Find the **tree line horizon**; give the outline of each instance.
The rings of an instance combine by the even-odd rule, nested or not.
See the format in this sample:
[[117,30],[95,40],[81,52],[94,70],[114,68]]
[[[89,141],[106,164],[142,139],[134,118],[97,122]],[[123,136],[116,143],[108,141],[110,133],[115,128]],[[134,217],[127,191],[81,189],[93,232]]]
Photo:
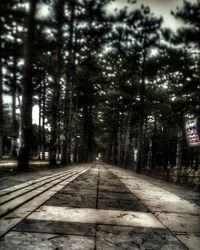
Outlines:
[[[163,18],[155,15],[151,12],[150,7],[143,5],[128,12],[127,8],[117,10],[112,14],[105,13],[105,8],[112,0],[15,0],[9,1],[3,0],[0,12],[0,158],[7,154],[12,158],[17,160],[19,170],[28,170],[30,158],[45,159],[48,151],[49,166],[66,165],[73,163],[94,161],[98,155],[106,162],[134,169],[139,173],[147,168],[153,170],[158,167],[164,171],[171,167],[199,169],[200,153],[199,147],[189,147],[185,135],[185,123],[189,118],[200,118],[200,2],[183,1],[182,5],[172,12],[173,18],[182,20],[183,26],[173,32],[170,28],[162,28]],[[35,14],[42,3],[50,8],[48,17],[39,17]],[[32,124],[32,109],[35,104],[39,109],[39,125]],[[10,106],[4,102],[4,95],[9,95],[12,99]],[[27,2],[30,6],[26,11]]]

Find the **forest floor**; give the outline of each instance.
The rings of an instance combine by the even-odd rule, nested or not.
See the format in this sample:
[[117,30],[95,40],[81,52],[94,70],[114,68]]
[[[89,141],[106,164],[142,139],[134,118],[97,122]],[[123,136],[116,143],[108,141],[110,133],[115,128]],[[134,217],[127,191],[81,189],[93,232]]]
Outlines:
[[85,250],[90,249],[115,250],[150,249],[175,250],[185,249],[198,250],[200,245],[200,194],[176,185],[142,175],[136,174],[131,171],[114,166],[98,163],[84,164],[57,169],[5,176],[1,178],[0,202],[1,206],[0,213],[0,249],[19,249],[25,250],[40,249],[44,250],[48,249]]

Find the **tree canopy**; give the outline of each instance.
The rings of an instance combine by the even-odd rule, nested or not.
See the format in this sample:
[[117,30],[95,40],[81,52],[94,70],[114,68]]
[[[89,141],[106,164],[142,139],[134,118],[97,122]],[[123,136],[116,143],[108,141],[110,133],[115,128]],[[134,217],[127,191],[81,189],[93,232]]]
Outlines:
[[[107,9],[111,1],[107,0],[14,0],[2,2],[0,25],[0,156],[7,154],[18,159],[18,168],[24,170],[28,169],[28,164],[30,157],[45,158],[48,151],[50,165],[67,164],[74,162],[86,162],[93,161],[98,157],[110,163],[136,169],[139,173],[145,169],[154,169],[159,166],[165,172],[169,166],[199,166],[199,148],[189,148],[185,137],[184,128],[185,121],[190,118],[196,118],[200,116],[200,45],[199,41],[200,33],[200,2],[183,1],[183,5],[171,12],[174,18],[182,20],[183,25],[176,32],[162,27],[163,18],[155,15],[147,5],[139,8],[116,10],[114,14],[108,14]],[[32,118],[33,114],[33,106],[39,109],[38,124],[33,126]],[[5,105],[5,96],[10,96],[11,102]]]

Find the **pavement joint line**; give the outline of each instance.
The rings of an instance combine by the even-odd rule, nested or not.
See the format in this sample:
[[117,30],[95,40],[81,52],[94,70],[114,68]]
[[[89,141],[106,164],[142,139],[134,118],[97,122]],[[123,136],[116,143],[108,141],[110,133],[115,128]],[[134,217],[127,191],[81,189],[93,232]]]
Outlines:
[[[55,187],[53,186],[57,185],[63,181],[63,180],[58,178],[58,179],[52,181],[41,186],[46,189],[42,190],[33,190],[29,192],[24,195],[20,196],[22,197],[26,195],[30,195],[32,193],[34,194],[30,197],[26,199],[25,197],[24,201],[17,200],[17,203],[16,200],[19,197],[14,198],[10,201],[6,202],[2,207],[1,205],[0,213],[0,217],[2,217],[14,210],[35,197],[41,194],[50,188]],[[77,171],[70,174],[67,173],[61,177],[59,178],[69,178],[77,173],[79,173],[78,169]],[[49,183],[51,186],[46,188],[45,186],[48,186]],[[56,182],[55,184],[53,183]],[[36,191],[36,195],[35,193]]]
[[196,218],[196,216],[200,217],[200,214],[191,213],[183,212],[176,212],[172,211],[174,212],[170,211],[158,210],[157,211],[155,210],[150,212],[154,214],[155,213],[159,213],[172,214],[173,212],[173,214],[188,215],[195,216]]
[[[73,170],[75,171],[68,172],[64,174],[54,177],[54,176],[50,178],[43,180],[40,182],[38,182],[28,186],[29,187],[25,187],[25,189],[20,189],[12,192],[8,194],[6,194],[2,197],[0,197],[0,205],[5,204],[5,203],[10,201],[21,196],[30,192],[33,190],[35,190],[45,185],[46,184],[53,182],[51,181],[53,180],[61,178],[64,176],[66,176],[68,174],[72,174],[77,170]],[[16,195],[16,194],[15,193],[19,191],[20,191],[23,190],[23,192]],[[12,197],[12,195],[13,193],[15,196]],[[34,186],[34,185],[39,185],[35,187]],[[43,183],[41,185],[41,182],[45,182]],[[7,198],[6,200],[6,195],[8,196]],[[10,196],[11,194],[11,197],[8,197]]]
[[[155,212],[150,209],[152,208],[150,208],[145,204],[147,203],[144,203],[141,199],[140,201],[146,208],[150,210],[151,214],[164,226],[168,232],[172,234],[181,244],[183,246],[187,249],[190,250],[177,236],[174,231],[170,230],[170,228],[165,225],[162,221],[162,220],[158,218],[158,216],[154,213]],[[122,182],[126,185],[123,181]],[[133,193],[130,189],[129,190]],[[168,192],[167,190],[166,192]]]
[[[98,200],[99,186],[99,177],[100,179],[99,175],[100,177],[99,172],[99,166],[98,166],[97,181],[96,196],[96,209],[98,209]],[[96,223],[95,225],[95,229],[94,244],[94,250],[98,249],[97,248],[97,229],[98,225]]]
[[[2,237],[11,230],[21,221],[26,218],[46,202],[53,196],[62,189],[63,189],[63,186],[60,187],[58,183],[56,186],[56,190],[55,191],[55,186],[52,187],[47,190],[38,196],[37,196],[25,203],[24,204],[0,219],[0,237]],[[89,167],[85,167],[87,168],[82,168],[81,170],[75,177],[73,176],[60,182],[64,183],[64,187],[67,185],[79,176],[91,168]],[[13,218],[14,219],[6,220],[7,216],[12,216]],[[34,208],[30,212],[30,207]],[[48,196],[47,194],[48,191]]]
[[[21,189],[32,185],[33,184],[35,184],[47,179],[54,177],[55,177],[62,174],[64,172],[60,172],[55,174],[39,178],[40,179],[33,180],[26,182],[21,183],[8,188],[7,188],[0,190],[0,197],[13,192],[17,191]],[[70,170],[66,170],[65,172],[72,171],[74,170],[72,169],[68,169]]]
[[99,166],[98,168],[97,181],[97,190],[96,195],[97,193],[96,202],[96,209],[98,209],[98,205],[99,193],[99,177],[100,179],[99,174]]

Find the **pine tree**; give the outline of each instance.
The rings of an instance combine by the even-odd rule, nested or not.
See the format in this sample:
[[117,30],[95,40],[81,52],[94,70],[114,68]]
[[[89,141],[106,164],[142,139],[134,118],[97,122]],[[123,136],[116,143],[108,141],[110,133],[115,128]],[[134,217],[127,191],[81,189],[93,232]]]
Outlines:
[[22,93],[21,123],[22,131],[22,139],[21,137],[22,144],[19,150],[18,163],[18,168],[21,170],[28,170],[28,164],[30,153],[31,148],[32,132],[32,112],[33,90],[33,58],[34,52],[35,30],[35,17],[37,2],[37,0],[30,0],[29,5],[30,3],[30,9],[28,14],[27,23],[27,34],[25,48],[24,62],[25,60],[24,69],[24,75]]

